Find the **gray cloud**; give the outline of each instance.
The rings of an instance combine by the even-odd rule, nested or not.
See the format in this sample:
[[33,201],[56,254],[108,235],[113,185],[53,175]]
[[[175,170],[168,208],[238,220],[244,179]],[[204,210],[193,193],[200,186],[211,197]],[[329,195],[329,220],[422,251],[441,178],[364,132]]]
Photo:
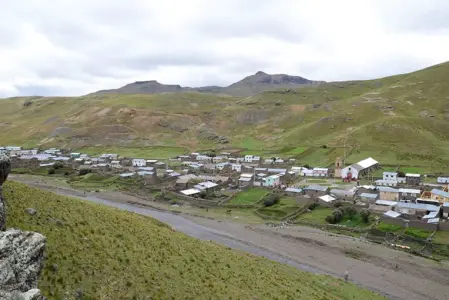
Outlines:
[[0,96],[39,94],[46,95],[81,95],[100,89],[116,88],[132,81],[155,79],[163,83],[180,84],[184,86],[213,85],[227,85],[259,70],[274,73],[288,73],[318,80],[343,80],[372,78],[410,71],[447,60],[449,56],[449,4],[438,0],[421,1],[417,0],[376,1],[366,0],[349,0],[333,1],[279,0],[274,6],[272,1],[253,0],[241,1],[235,0],[219,1],[197,0],[186,1],[114,0],[60,0],[49,5],[47,0],[4,0],[0,14]]

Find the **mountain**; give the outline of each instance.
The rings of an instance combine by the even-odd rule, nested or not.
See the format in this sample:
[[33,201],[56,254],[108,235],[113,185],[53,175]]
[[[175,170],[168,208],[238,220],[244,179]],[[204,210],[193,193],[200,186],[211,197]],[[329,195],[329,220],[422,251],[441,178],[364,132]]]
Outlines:
[[[244,98],[214,93],[199,93],[195,91],[155,94],[95,94],[82,97],[19,98],[0,100],[0,143],[24,145],[30,147],[39,145],[48,146],[68,147],[93,153],[116,152],[126,155],[161,158],[196,150],[212,149],[247,152],[271,157],[276,155],[296,158],[300,164],[315,166],[331,165],[337,156],[347,155],[346,163],[353,163],[370,156],[380,161],[384,165],[409,167],[411,172],[447,172],[449,165],[449,84],[449,62],[410,73],[372,80],[336,82],[306,85],[299,88],[285,88],[264,91]],[[277,77],[268,78],[260,72],[237,83],[238,87],[251,86],[251,82],[263,82],[266,86],[282,80]],[[300,78],[285,78],[282,82],[299,82]]]
[[[61,196],[24,185],[10,180],[3,187],[8,206],[8,227],[40,232],[47,237],[46,257],[42,273],[39,280],[39,287],[48,300],[59,299],[201,299],[205,298],[222,299],[275,299],[281,297],[287,299],[363,299],[380,300],[385,298],[374,293],[330,276],[317,275],[301,271],[292,267],[238,251],[207,241],[201,241],[171,229],[169,226],[151,218],[68,197]],[[31,206],[37,213],[31,217],[26,212]],[[26,254],[18,257],[23,260]]]
[[244,97],[252,95],[268,90],[273,90],[281,88],[296,88],[312,84],[323,83],[321,82],[309,80],[302,77],[283,74],[279,74],[271,75],[260,71],[226,87],[213,86],[197,87],[182,87],[179,85],[168,85],[162,84],[154,80],[148,81],[137,81],[117,89],[103,90],[93,93],[94,94],[155,94],[164,93],[187,92],[197,92],[206,93],[225,94],[233,96],[237,96]]

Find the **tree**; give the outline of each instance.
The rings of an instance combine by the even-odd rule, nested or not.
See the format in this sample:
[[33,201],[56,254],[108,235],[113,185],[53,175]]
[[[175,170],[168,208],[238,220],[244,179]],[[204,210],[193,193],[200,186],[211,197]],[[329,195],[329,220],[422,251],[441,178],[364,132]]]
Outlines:
[[363,221],[363,222],[368,223],[369,223],[369,221],[370,211],[367,209],[363,209],[362,211],[361,209],[360,215]]
[[350,206],[345,206],[347,207],[344,207],[342,211],[343,211],[343,214],[347,216],[351,221],[353,218],[357,213],[356,209],[354,207]]
[[333,215],[335,219],[335,223],[339,223],[343,218],[343,212],[339,209],[335,209],[334,211],[333,209],[332,215]]
[[336,219],[334,215],[328,215],[325,219],[325,221],[329,223],[330,224],[334,224],[336,223]]
[[309,169],[311,168],[309,164],[306,164],[302,167]]
[[264,205],[265,207],[269,207],[274,205],[278,203],[280,199],[278,194],[268,194],[264,199]]
[[48,174],[51,175],[55,174],[56,170],[54,168],[50,168],[48,171]]
[[64,167],[63,163],[58,161],[59,162],[55,162],[53,166],[53,168],[57,170],[58,169],[60,169]]
[[397,174],[398,177],[405,177],[405,173],[402,171],[398,171]]
[[80,170],[79,171],[79,175],[81,176],[85,175],[92,172],[91,171],[90,169],[82,169]]

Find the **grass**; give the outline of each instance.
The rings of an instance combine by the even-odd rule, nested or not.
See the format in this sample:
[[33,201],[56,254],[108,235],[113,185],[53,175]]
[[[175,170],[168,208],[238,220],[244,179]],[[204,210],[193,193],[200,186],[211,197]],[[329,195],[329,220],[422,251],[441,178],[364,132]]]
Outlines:
[[433,235],[432,241],[436,243],[441,244],[449,245],[449,231],[437,231],[434,236]]
[[260,188],[251,188],[251,189],[237,193],[235,197],[228,202],[228,204],[239,205],[254,204],[263,198],[268,192],[267,190]]
[[143,158],[152,159],[164,159],[182,155],[187,153],[186,149],[179,147],[152,146],[150,147],[85,147],[77,149],[77,152],[85,153],[91,155],[99,155],[107,153],[116,153],[123,157]]
[[[326,276],[313,275],[266,259],[247,254],[208,242],[197,240],[181,233],[175,232],[162,223],[150,218],[32,188],[12,181],[5,183],[4,191],[8,206],[8,226],[43,233],[47,238],[46,259],[39,283],[39,287],[48,299],[61,299],[67,296],[71,297],[78,290],[82,290],[85,299],[145,299],[149,297],[156,299],[198,299],[204,297],[218,299],[251,299],[255,297],[262,299],[385,299],[380,296],[349,283]],[[33,207],[39,213],[35,216],[30,216],[23,211],[29,207]],[[58,271],[54,272],[52,268],[53,263],[58,265]],[[59,226],[54,220],[62,221]]]
[[328,223],[324,220],[327,216],[332,214],[333,209],[325,207],[318,207],[311,211],[312,212],[308,212],[301,214],[298,218],[298,220],[318,224],[326,224]]
[[428,238],[432,232],[427,230],[415,228],[410,228],[410,227],[405,230],[404,234],[410,236],[421,239],[425,239],[424,240]]
[[299,209],[300,207],[295,199],[291,197],[282,197],[279,201],[279,203],[269,207],[260,208],[259,207],[258,212],[268,217],[270,217],[277,220],[283,218]]
[[403,230],[404,228],[400,226],[396,225],[392,225],[380,222],[378,226],[377,227],[378,230],[385,232],[391,232],[395,233]]

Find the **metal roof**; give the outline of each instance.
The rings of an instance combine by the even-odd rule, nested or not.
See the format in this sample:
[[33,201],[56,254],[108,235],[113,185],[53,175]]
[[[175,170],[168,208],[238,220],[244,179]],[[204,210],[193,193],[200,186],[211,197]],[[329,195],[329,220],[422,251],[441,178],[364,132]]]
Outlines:
[[395,218],[399,217],[402,214],[391,210],[388,211],[383,214],[383,215],[388,217]]
[[302,189],[298,188],[294,188],[288,187],[290,188],[286,188],[285,191],[286,192],[301,193],[302,193]]
[[439,212],[438,211],[434,211],[432,212],[431,212],[428,214],[422,217],[422,219],[432,219],[437,217]]
[[431,218],[433,219],[428,219],[427,223],[433,223],[434,224],[439,222],[441,220],[438,218]]
[[443,205],[443,207],[449,207],[449,202],[444,202]]
[[248,178],[252,178],[253,174],[249,173],[243,173],[239,176],[241,177]]
[[383,175],[393,175],[397,176],[398,173],[396,172],[383,172]]
[[364,198],[369,198],[374,199],[378,197],[378,196],[377,194],[363,193],[359,195]]
[[422,176],[420,174],[406,173],[406,177],[415,177],[418,178]]
[[206,188],[212,188],[218,186],[218,184],[208,181],[204,182],[199,183],[199,185],[201,185],[205,187]]
[[397,201],[383,200],[378,200],[374,203],[377,205],[390,206],[394,206],[398,203]]
[[252,180],[251,178],[247,177],[240,177],[239,180],[240,181],[248,182]]
[[200,193],[202,191],[195,189],[189,189],[185,190],[182,190],[181,193],[185,195],[192,195]]
[[311,185],[305,188],[305,190],[321,191],[327,191],[328,187],[326,186],[315,185]]
[[336,200],[337,199],[329,195],[324,195],[320,197],[319,198],[319,199],[325,202],[331,202]]
[[440,207],[438,206],[426,204],[419,204],[402,202],[398,202],[396,206],[399,208],[413,209],[417,209],[431,211],[439,211],[440,209]]
[[366,159],[358,162],[359,163],[356,163],[364,169],[371,167],[379,163],[377,162],[379,161],[374,160],[374,159],[370,157]]
[[399,191],[400,190],[396,189],[389,187],[382,186],[378,186],[377,189],[381,192],[399,193]]
[[399,191],[401,193],[419,194],[421,193],[421,191],[417,189],[410,189],[404,188],[400,188]]
[[431,192],[431,193],[442,197],[449,198],[449,192],[446,192],[442,190],[437,189],[433,189]]
[[354,191],[348,190],[331,189],[330,192],[331,194],[340,195],[348,195],[352,196],[356,193]]
[[143,171],[140,171],[136,173],[141,176],[150,175],[154,175],[154,172]]
[[123,173],[118,175],[121,177],[131,177],[135,174],[133,173]]

